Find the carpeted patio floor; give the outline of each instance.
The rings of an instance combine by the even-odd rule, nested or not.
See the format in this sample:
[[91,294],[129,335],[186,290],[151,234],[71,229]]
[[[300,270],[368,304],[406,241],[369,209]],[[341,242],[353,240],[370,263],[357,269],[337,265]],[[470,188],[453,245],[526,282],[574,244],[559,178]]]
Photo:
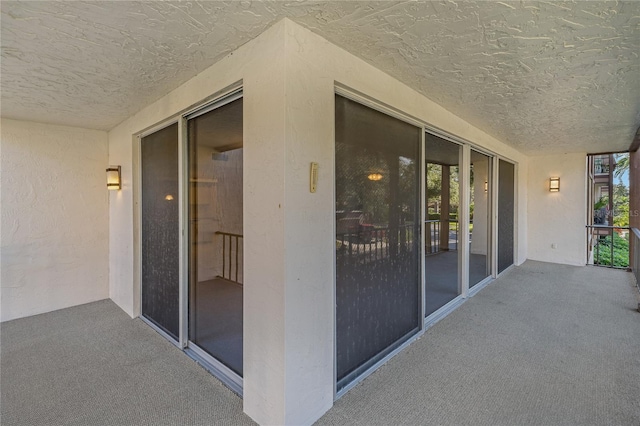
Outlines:
[[[640,316],[630,273],[593,267],[573,267],[529,261],[505,274],[426,332],[424,336],[335,403],[334,407],[317,422],[321,425],[640,425]],[[0,391],[1,425],[231,425],[254,424],[242,411],[242,400],[140,320],[132,320],[110,301],[106,300],[1,324]]]

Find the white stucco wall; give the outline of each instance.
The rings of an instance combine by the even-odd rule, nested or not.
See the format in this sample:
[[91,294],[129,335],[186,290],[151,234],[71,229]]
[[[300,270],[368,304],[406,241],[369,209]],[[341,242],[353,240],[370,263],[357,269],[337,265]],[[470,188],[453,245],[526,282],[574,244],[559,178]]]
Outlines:
[[[287,354],[303,353],[305,357],[287,357],[287,371],[294,371],[296,375],[287,375],[286,394],[295,396],[287,406],[287,414],[294,418],[301,418],[304,412],[320,415],[330,402],[333,379],[334,286],[335,274],[333,266],[335,253],[334,222],[334,171],[335,125],[334,88],[337,83],[364,94],[378,101],[520,163],[520,173],[527,170],[525,156],[467,123],[413,90],[317,35],[290,21],[286,21],[286,140],[285,175],[286,193],[285,246],[287,251],[286,262],[286,279],[291,285],[287,291],[288,300],[298,300],[298,304],[287,304],[286,335],[297,337],[286,340]],[[309,165],[311,161],[319,163],[318,189],[315,194],[309,193]],[[517,264],[526,260],[526,225],[517,228],[519,246]],[[526,195],[517,204],[519,219],[525,219]],[[518,187],[520,194],[526,194],[526,184]],[[323,398],[312,401],[310,397]]]
[[[528,239],[529,243],[528,254],[529,259],[563,264],[584,265],[586,261],[586,153],[542,156],[531,157],[529,161],[528,184]],[[549,177],[560,177],[560,192],[549,192]],[[555,244],[556,248],[551,247]]]
[[[285,176],[284,167],[284,25],[281,21],[256,39],[246,44],[213,66],[124,122],[109,132],[109,156],[111,164],[120,164],[123,168],[123,188],[110,202],[110,297],[130,315],[137,315],[139,289],[134,287],[134,196],[132,185],[136,144],[133,135],[201,102],[206,98],[241,80],[244,88],[244,150],[243,154],[244,208],[244,263],[252,266],[244,271],[244,411],[257,421],[264,424],[285,424],[285,331],[284,327],[286,288],[284,269],[285,250],[284,245]],[[309,423],[314,420],[308,414],[296,420],[297,424]]]
[[107,132],[21,121],[1,119],[2,156],[0,162],[2,177],[1,198],[2,202],[1,221],[1,320],[5,321],[108,298],[108,194],[105,169],[108,165]]
[[[137,314],[137,290],[134,286],[134,195],[132,185],[135,145],[132,135],[165,119],[242,79],[244,90],[244,392],[244,411],[262,424],[311,424],[333,405],[334,375],[334,182],[334,84],[339,82],[382,102],[520,163],[526,174],[526,157],[460,119],[416,92],[361,60],[286,19],[280,22],[224,59],[118,126],[109,132],[109,163],[123,165],[124,189],[110,199],[110,295],[115,302],[131,315]],[[309,164],[312,160],[320,165],[317,193],[309,193]],[[526,230],[519,227],[519,263],[526,258]],[[518,203],[519,214],[526,210],[526,196]],[[526,184],[518,188],[526,195]]]

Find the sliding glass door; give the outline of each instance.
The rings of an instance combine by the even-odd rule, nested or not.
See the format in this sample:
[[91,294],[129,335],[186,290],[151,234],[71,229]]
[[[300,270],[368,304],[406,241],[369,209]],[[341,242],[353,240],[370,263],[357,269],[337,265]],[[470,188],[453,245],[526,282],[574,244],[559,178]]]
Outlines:
[[243,374],[243,155],[243,102],[240,98],[222,105],[195,113],[187,118],[189,162],[189,324],[189,345],[203,351],[239,376]]
[[514,181],[515,175],[515,168],[513,164],[503,160],[499,160],[498,181],[498,266],[498,273],[503,271],[514,263],[514,213],[515,191]]
[[470,198],[469,215],[470,219],[469,228],[469,288],[483,281],[491,275],[491,191],[492,185],[491,180],[492,158],[472,149],[470,160]]
[[177,123],[141,138],[140,148],[141,176],[141,299],[141,316],[175,340],[179,339],[179,228],[178,179],[178,125]]
[[336,220],[336,329],[338,391],[343,388],[417,332],[421,328],[420,228],[420,159],[421,129],[336,94],[335,200]]
[[459,271],[461,252],[459,245],[460,238],[459,215],[460,186],[459,181],[459,166],[461,162],[462,146],[427,133],[425,137],[426,181],[426,211],[427,215],[425,223],[425,317],[430,315],[450,302],[461,294],[461,285]]

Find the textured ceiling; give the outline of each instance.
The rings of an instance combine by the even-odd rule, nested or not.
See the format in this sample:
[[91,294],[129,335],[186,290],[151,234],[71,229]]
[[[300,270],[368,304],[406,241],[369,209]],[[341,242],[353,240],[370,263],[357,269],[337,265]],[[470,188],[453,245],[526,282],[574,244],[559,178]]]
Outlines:
[[400,80],[481,129],[527,153],[616,151],[628,148],[640,121],[640,2],[590,1],[564,2],[465,2],[461,1],[425,2],[266,2],[252,1],[230,2],[16,2],[1,2],[1,102],[3,117],[102,129],[109,129],[173,89],[251,39],[285,16],[317,33]]

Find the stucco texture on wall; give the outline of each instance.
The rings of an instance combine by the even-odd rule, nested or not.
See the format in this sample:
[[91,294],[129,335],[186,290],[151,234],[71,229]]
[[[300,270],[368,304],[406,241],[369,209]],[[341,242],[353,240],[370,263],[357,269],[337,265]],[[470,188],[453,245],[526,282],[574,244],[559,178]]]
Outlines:
[[[335,248],[334,219],[335,83],[346,87],[508,158],[522,166],[519,171],[524,174],[518,182],[526,182],[526,156],[476,128],[402,83],[291,21],[284,20],[186,83],[128,119],[109,132],[109,156],[111,163],[123,165],[123,190],[110,198],[110,295],[129,315],[136,315],[136,300],[139,290],[136,286],[135,241],[138,230],[134,228],[136,159],[133,135],[189,108],[242,79],[244,98],[243,209],[244,269],[244,409],[256,422],[268,424],[308,424],[319,418],[333,403],[334,389],[333,369]],[[309,162],[319,163],[317,192],[309,193]],[[523,185],[517,213],[526,212],[526,189]],[[526,228],[518,228],[518,242],[526,248]],[[527,257],[525,248],[517,255]]]
[[[531,157],[529,161],[528,186],[528,259],[557,263],[576,265],[586,265],[586,153],[548,156]],[[560,192],[549,192],[549,177],[560,177]]]
[[2,173],[1,250],[1,320],[5,321],[102,299],[108,297],[108,205],[105,169],[107,165],[107,132],[3,119],[1,129],[2,156],[0,163]]

